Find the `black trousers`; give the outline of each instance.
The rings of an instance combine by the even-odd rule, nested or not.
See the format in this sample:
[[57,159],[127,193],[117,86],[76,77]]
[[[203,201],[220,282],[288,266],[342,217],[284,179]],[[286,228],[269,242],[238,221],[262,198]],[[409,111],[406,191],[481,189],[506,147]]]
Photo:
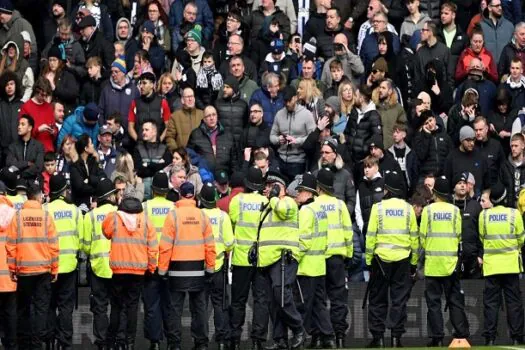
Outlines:
[[[214,311],[214,317],[215,339],[216,342],[224,342],[230,339],[230,331],[229,308],[223,309],[223,303],[224,287],[223,282],[225,277],[224,272],[225,266],[223,265],[222,269],[214,273],[208,288],[207,295],[208,293],[207,301],[210,300]],[[207,305],[206,309],[209,309]]]
[[181,321],[186,293],[189,293],[189,305],[191,317],[191,335],[195,343],[195,346],[208,345],[208,332],[206,302],[206,293],[205,289],[193,291],[182,291],[178,289],[177,282],[180,278],[170,278],[169,283],[169,290],[171,301],[172,311],[170,315],[169,323],[168,327],[170,331],[168,335],[168,343],[171,345],[181,345],[182,326]]
[[2,344],[6,350],[11,350],[16,349],[17,341],[17,313],[16,292],[0,292],[0,336]]
[[427,325],[430,338],[442,339],[444,336],[444,323],[443,319],[441,297],[444,292],[448,305],[451,323],[454,329],[454,338],[467,338],[470,336],[469,327],[464,308],[465,308],[464,295],[461,289],[459,280],[455,272],[451,276],[443,277],[426,277],[425,280],[426,287],[425,294],[428,310],[427,315]]
[[49,308],[51,296],[51,282],[52,276],[48,273],[30,276],[18,276],[17,291],[17,305],[18,327],[19,348],[22,349],[40,348],[44,340],[46,327],[46,320]]
[[146,275],[144,283],[143,297],[144,309],[144,337],[151,342],[161,342],[163,335],[163,329],[166,334],[173,331],[169,329],[168,325],[169,313],[171,312],[170,295],[168,288],[168,282],[156,273],[150,275]]
[[[315,337],[322,336],[322,337],[331,338],[335,334],[330,319],[330,314],[328,310],[326,301],[325,276],[312,277],[304,276],[297,276],[298,286],[296,289],[296,295],[295,300],[297,303],[297,308],[301,315],[303,320],[303,324],[306,332]],[[300,301],[299,288],[303,298],[304,303]]]
[[60,345],[70,347],[72,346],[73,328],[73,320],[72,316],[74,309],[76,294],[77,271],[76,270],[72,272],[59,274],[56,282],[51,285],[51,300],[47,318],[47,332],[46,339],[50,340],[57,339]]
[[242,330],[245,321],[246,305],[251,286],[253,299],[253,315],[251,337],[254,340],[265,341],[268,333],[269,311],[269,305],[265,301],[270,299],[271,290],[261,272],[261,270],[250,266],[232,266],[232,299],[230,312],[231,338],[235,341],[240,341]]
[[[111,298],[111,305],[110,322],[108,327],[106,340],[107,344],[134,344],[137,328],[138,306],[144,283],[144,275],[122,274],[113,274],[110,288]],[[119,330],[124,326],[125,328],[126,339],[122,339],[122,336],[119,336]]]
[[93,315],[93,332],[95,339],[95,345],[102,346],[106,344],[107,332],[109,324],[109,319],[107,313],[110,299],[111,283],[111,279],[102,278],[97,276],[91,271],[90,284],[91,284],[90,305],[90,310]]
[[330,319],[337,337],[344,337],[347,329],[349,326],[347,321],[348,311],[348,292],[345,286],[346,271],[343,256],[332,256],[326,260],[326,287],[328,298],[330,301]]
[[[303,330],[303,324],[301,315],[296,308],[292,290],[292,286],[296,284],[296,277],[298,266],[298,262],[293,259],[285,265],[284,274],[284,291],[282,287],[281,262],[279,261],[264,269],[263,274],[267,283],[271,288],[272,293],[268,302],[271,306],[271,311],[273,326],[273,340],[287,339],[287,330],[290,329],[295,334]],[[284,293],[284,303],[281,307],[281,302],[283,297],[282,293]]]
[[502,300],[502,290],[506,309],[508,329],[509,328],[512,339],[519,339],[523,337],[524,333],[524,312],[521,293],[519,286],[519,274],[504,274],[500,275],[485,276],[484,303],[484,330],[483,334],[486,338],[495,339],[497,331],[498,315]]
[[[382,261],[377,256],[372,263],[372,276],[370,281],[369,294],[368,319],[368,324],[370,332],[374,338],[382,337],[385,331],[385,321],[389,313],[389,322],[388,326],[391,330],[391,335],[395,337],[401,337],[405,332],[405,325],[407,318],[407,312],[406,307],[410,294],[412,283],[410,276],[410,265],[408,259],[389,263]],[[390,312],[388,312],[388,304],[390,298]]]

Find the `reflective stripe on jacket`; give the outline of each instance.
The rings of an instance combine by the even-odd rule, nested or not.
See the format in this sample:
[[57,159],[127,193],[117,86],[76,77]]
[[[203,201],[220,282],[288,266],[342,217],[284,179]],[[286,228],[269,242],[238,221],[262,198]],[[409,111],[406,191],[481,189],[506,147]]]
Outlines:
[[13,204],[4,196],[0,196],[0,292],[12,292],[16,291],[17,287],[17,283],[12,281],[9,274],[9,270],[7,262],[7,257],[6,246],[8,230],[12,219],[15,215],[16,211],[13,207]]
[[217,208],[211,209],[202,209],[210,221],[215,242],[216,259],[215,260],[215,271],[218,271],[223,267],[225,252],[230,252],[233,248],[234,239],[231,221],[227,213]]

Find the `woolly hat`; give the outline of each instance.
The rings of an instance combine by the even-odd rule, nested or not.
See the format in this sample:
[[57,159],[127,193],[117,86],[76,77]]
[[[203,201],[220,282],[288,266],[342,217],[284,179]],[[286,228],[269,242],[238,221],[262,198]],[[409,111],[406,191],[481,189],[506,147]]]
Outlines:
[[52,8],[54,5],[58,5],[60,6],[65,10],[63,11],[67,11],[67,0],[53,0],[52,4]]
[[57,58],[60,60],[65,61],[65,52],[60,49],[61,48],[56,45],[54,45],[48,50],[47,57],[48,59],[52,57]]
[[94,122],[98,121],[98,120],[100,113],[97,104],[90,102],[84,108],[83,114],[84,118],[88,121]]
[[383,141],[382,136],[377,134],[373,136],[370,139],[368,146],[368,148],[375,147],[379,148],[380,149],[381,149],[384,153],[385,149]]
[[239,91],[239,83],[237,79],[234,76],[230,75],[228,76],[227,76],[224,82],[224,85],[228,85],[234,92],[234,93],[238,93]]
[[111,67],[113,67],[119,69],[122,73],[127,74],[126,63],[124,59],[125,58],[120,57],[116,59],[115,59],[112,64]]
[[475,133],[471,126],[465,125],[460,129],[459,138],[460,142],[461,142],[467,139],[474,139],[475,137]]
[[14,7],[11,1],[9,0],[0,0],[0,13],[10,14],[14,11]]
[[333,152],[337,154],[337,147],[338,143],[336,139],[332,138],[327,138],[329,139],[325,139],[322,143],[321,146],[322,149],[323,146],[327,146],[331,148]]
[[335,111],[335,115],[338,116],[339,116],[341,112],[340,101],[338,97],[336,96],[332,96],[325,100],[325,106],[329,106]]
[[201,26],[197,24],[189,31],[187,33],[185,36],[185,39],[191,39],[195,41],[200,45],[202,44],[202,30]]

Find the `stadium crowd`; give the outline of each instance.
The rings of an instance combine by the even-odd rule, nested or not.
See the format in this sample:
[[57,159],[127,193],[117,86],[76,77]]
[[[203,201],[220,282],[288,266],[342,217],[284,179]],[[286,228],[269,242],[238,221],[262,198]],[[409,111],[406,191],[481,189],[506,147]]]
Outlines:
[[[458,280],[486,278],[485,336],[488,346],[495,343],[500,287],[506,291],[512,342],[523,344],[523,308],[517,278],[523,266],[492,270],[499,253],[521,254],[525,205],[525,24],[521,0],[314,0],[53,0],[31,1],[0,0],[0,192],[0,231],[7,235],[0,256],[10,264],[0,287],[0,304],[5,312],[2,341],[6,349],[21,348],[71,349],[71,316],[79,267],[88,261],[95,339],[99,349],[133,349],[140,294],[146,307],[146,335],[155,350],[165,334],[170,349],[180,349],[180,315],[187,290],[193,314],[192,333],[197,350],[208,346],[200,277],[205,277],[215,312],[216,340],[220,349],[238,349],[245,314],[244,310],[251,283],[257,317],[251,332],[254,349],[262,349],[271,317],[275,349],[302,346],[308,332],[314,348],[343,348],[347,329],[347,283],[370,282],[369,327],[375,348],[384,346],[387,295],[380,291],[390,288],[392,345],[399,348],[412,280],[426,275],[428,309],[445,293],[458,339],[470,337]],[[58,236],[59,252],[43,268],[32,254],[33,246],[15,249],[30,222],[35,227]],[[302,235],[324,232],[329,242],[322,246],[322,268],[299,238],[289,247],[277,230],[296,225]],[[144,228],[143,255],[131,253],[133,260],[146,258],[147,266],[127,265],[114,263],[134,249],[130,239],[118,235]],[[443,320],[429,313],[432,346],[443,345]],[[225,275],[228,263],[233,265],[232,303],[223,309]],[[432,230],[455,240],[445,251],[430,247]],[[432,274],[432,251],[444,259],[459,248],[453,259],[439,263],[454,268]],[[201,242],[184,251],[174,231],[194,243],[190,233],[202,228]],[[387,230],[395,237],[402,229],[390,215],[406,218],[406,231],[398,241],[380,241]],[[187,272],[191,253],[199,251],[202,271]],[[36,322],[31,328],[16,322],[15,310]],[[249,263],[252,242],[259,243],[255,264]],[[319,202],[318,211],[310,218],[302,209]],[[44,272],[49,273],[49,282],[27,277]],[[401,240],[418,235],[398,252]],[[440,220],[449,220],[451,226],[432,226]],[[45,244],[32,236],[25,243]],[[295,335],[288,345],[287,328]],[[111,301],[111,319],[104,316]],[[264,233],[274,237],[263,245]],[[48,211],[55,215],[48,228]],[[303,307],[294,307],[299,294]],[[493,220],[509,226],[491,226]],[[507,210],[489,215],[500,206]],[[31,290],[42,297],[32,300]],[[169,273],[170,284],[161,275]]]

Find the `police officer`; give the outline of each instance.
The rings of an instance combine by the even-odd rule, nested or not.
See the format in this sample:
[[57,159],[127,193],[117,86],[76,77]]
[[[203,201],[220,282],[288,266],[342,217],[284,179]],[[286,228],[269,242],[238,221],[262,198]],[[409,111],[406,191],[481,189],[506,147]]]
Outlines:
[[14,282],[18,282],[17,289],[17,300],[18,330],[19,340],[18,344],[21,349],[41,349],[43,340],[47,316],[49,309],[51,294],[51,283],[57,281],[59,253],[58,238],[53,218],[49,213],[42,208],[43,193],[40,187],[35,184],[31,184],[28,190],[28,199],[24,204],[23,208],[16,213],[10,224],[6,246],[7,258],[10,276]]
[[481,278],[481,256],[483,251],[479,235],[479,228],[478,221],[481,210],[481,206],[478,201],[470,197],[467,187],[468,177],[467,171],[456,175],[454,179],[454,192],[452,198],[452,203],[458,207],[462,216],[462,262],[464,266],[464,270],[462,274],[462,279],[474,279]]
[[427,316],[429,335],[431,340],[428,346],[443,346],[444,326],[441,305],[441,296],[444,291],[446,301],[454,331],[454,338],[469,338],[469,326],[464,309],[464,297],[460,284],[458,273],[458,257],[461,253],[461,214],[457,207],[446,202],[450,199],[449,188],[449,182],[444,176],[436,177],[433,192],[435,202],[423,209],[420,230],[420,244],[425,257],[424,266],[426,288],[425,293],[428,311]]
[[[118,212],[108,213],[102,224],[102,234],[112,242],[109,254],[109,263],[113,274],[110,286],[111,304],[110,322],[107,332],[106,343],[119,349],[133,350],[137,326],[138,306],[146,272],[154,273],[157,267],[158,245],[157,236],[153,226],[144,212],[140,201],[126,193],[118,207]],[[121,338],[119,331],[123,326],[126,330],[125,340]]]
[[257,267],[261,269],[265,282],[271,291],[264,300],[270,304],[273,325],[273,337],[277,345],[281,339],[288,340],[287,329],[291,329],[293,336],[290,343],[292,349],[301,348],[305,340],[305,334],[301,316],[297,310],[293,299],[292,286],[296,284],[296,279],[298,263],[301,257],[299,245],[298,207],[295,201],[286,195],[287,177],[274,170],[270,170],[267,174],[267,184],[273,186],[268,194],[270,204],[264,208],[261,218],[261,227],[258,242]]
[[168,349],[173,350],[181,350],[181,334],[182,328],[181,321],[185,296],[188,292],[191,316],[191,332],[195,345],[194,350],[208,350],[208,336],[205,281],[210,279],[215,269],[216,250],[210,222],[202,210],[196,207],[194,196],[194,184],[185,181],[180,188],[180,199],[175,204],[175,209],[168,214],[163,229],[159,257],[159,275],[168,276],[169,290],[174,311],[170,315],[168,327],[173,330],[173,337],[168,338]]
[[0,217],[3,220],[0,220],[0,311],[0,328],[2,344],[6,350],[15,350],[17,347],[16,335],[17,323],[17,313],[16,294],[17,284],[10,279],[6,255],[6,248],[7,236],[10,223],[16,212],[11,202],[6,197],[6,188],[3,182],[0,182]]
[[[154,274],[146,273],[143,293],[144,311],[144,337],[150,341],[150,350],[159,350],[162,337],[162,323],[165,323],[164,332],[173,332],[167,326],[167,322],[171,307],[167,281],[159,275],[157,270]],[[143,203],[143,208],[154,227],[157,235],[157,240],[160,241],[165,220],[170,210],[174,208],[173,203],[165,198],[169,190],[168,179],[168,175],[161,171],[153,175],[152,186],[152,190],[153,198]]]
[[17,183],[17,174],[13,171],[8,168],[5,168],[0,171],[0,176],[2,180],[5,184],[7,192],[6,198],[10,200],[16,210],[22,209],[23,205],[27,199],[27,195],[16,189]]
[[326,272],[325,254],[327,243],[326,233],[328,229],[328,222],[327,215],[321,204],[323,198],[318,198],[316,177],[309,173],[304,173],[297,189],[296,201],[299,205],[300,248],[302,257],[299,263],[297,277],[299,293],[302,302],[298,308],[301,314],[306,331],[312,336],[310,348],[326,348],[331,349],[336,348],[335,337],[326,302],[325,278]]
[[326,262],[326,288],[330,305],[330,317],[336,336],[336,344],[338,348],[345,348],[344,340],[346,331],[348,327],[347,319],[348,311],[348,293],[346,285],[346,277],[345,262],[352,258],[353,254],[353,237],[352,222],[345,203],[335,197],[334,192],[334,174],[329,168],[322,168],[317,175],[317,183],[319,195],[318,201],[326,213],[328,222],[327,239],[327,249],[325,254]]
[[501,301],[501,295],[502,289],[505,300],[508,327],[514,345],[523,345],[524,317],[524,312],[519,284],[519,274],[523,272],[522,259],[520,252],[524,244],[523,225],[523,220],[520,214],[516,209],[508,208],[503,206],[507,193],[503,185],[499,182],[491,187],[489,208],[482,211],[479,221],[480,238],[483,244],[483,274],[485,278],[484,301],[484,335],[486,339],[486,345],[493,346],[497,331],[498,317]]
[[50,177],[50,203],[43,206],[53,218],[57,232],[60,252],[59,259],[58,279],[52,286],[51,302],[47,322],[47,345],[52,349],[56,339],[58,349],[72,349],[73,323],[72,316],[76,298],[77,268],[80,245],[80,236],[83,232],[83,216],[79,209],[69,202],[67,191],[68,184],[66,179],[61,173]]
[[110,295],[111,278],[113,274],[109,264],[109,254],[111,247],[111,242],[102,234],[102,223],[105,219],[108,213],[116,211],[116,190],[112,181],[106,177],[100,180],[96,189],[97,203],[97,207],[86,214],[84,218],[83,251],[89,258],[90,272],[89,276],[91,288],[90,299],[90,309],[93,315],[93,334],[95,338],[95,344],[99,350],[106,350],[106,339],[109,322],[107,314]]
[[228,262],[230,253],[233,248],[234,239],[231,221],[228,214],[216,207],[217,190],[210,182],[204,184],[198,196],[199,205],[210,221],[215,241],[216,258],[215,263],[215,271],[211,279],[209,287],[209,295],[213,306],[214,312],[215,340],[218,344],[218,350],[226,350],[228,345],[229,335],[229,317],[228,313],[229,307],[225,287],[227,287],[228,281],[229,266]]
[[265,189],[265,184],[261,170],[255,167],[250,167],[245,178],[245,192],[237,195],[230,201],[229,212],[234,229],[235,241],[232,260],[232,295],[230,320],[231,328],[231,349],[240,350],[240,340],[245,318],[245,309],[251,286],[254,303],[251,337],[253,342],[253,350],[262,350],[262,344],[267,338],[269,315],[268,306],[265,302],[268,298],[270,291],[262,275],[249,259],[249,252],[258,238],[259,224],[261,220],[263,209],[268,203],[268,199],[260,193]]
[[[419,244],[417,223],[415,214],[410,204],[403,200],[404,190],[404,177],[400,172],[386,170],[384,180],[384,196],[382,201],[373,205],[368,226],[366,245],[366,264],[371,272],[371,277],[369,283],[369,295],[368,322],[370,333],[374,336],[368,347],[384,347],[385,321],[388,313],[390,321],[392,347],[402,347],[400,339],[405,330],[404,323],[407,319],[406,304],[409,298],[411,287],[411,275],[415,274],[417,265]],[[388,307],[389,299],[391,304],[389,312]]]

